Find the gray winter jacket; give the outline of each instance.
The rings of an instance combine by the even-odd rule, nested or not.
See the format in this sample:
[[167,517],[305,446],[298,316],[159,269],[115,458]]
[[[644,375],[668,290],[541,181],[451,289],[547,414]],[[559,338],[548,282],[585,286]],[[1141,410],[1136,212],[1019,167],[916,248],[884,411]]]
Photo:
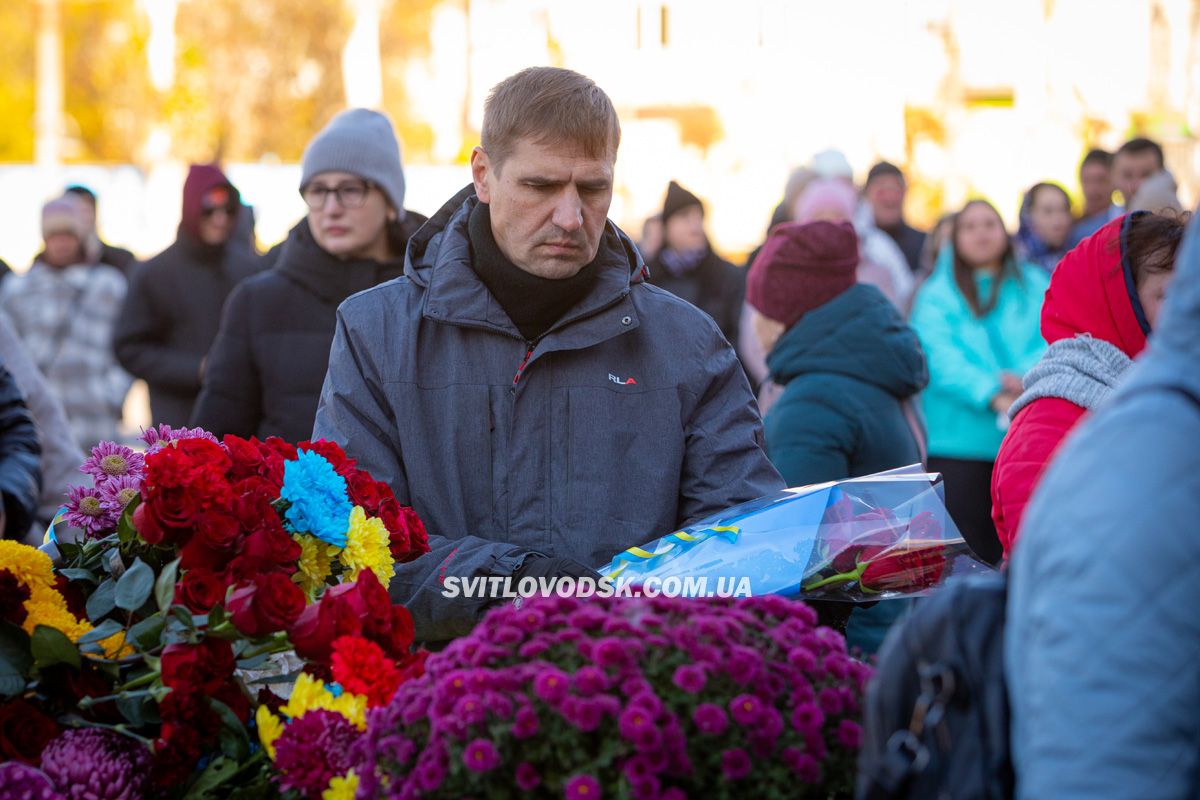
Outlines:
[[1195,216],[1179,253],[1174,280],[1149,346],[1108,401],[1066,441],[1044,475],[1026,513],[1012,560],[1005,644],[1018,798],[1180,800],[1200,797],[1200,616],[1195,612],[1200,601],[1200,419],[1200,228]]
[[510,575],[530,552],[570,558],[591,566],[606,563],[614,554],[727,507],[784,487],[764,453],[761,421],[742,369],[711,317],[644,280],[644,264],[629,238],[609,222],[601,246],[597,283],[591,293],[536,342],[526,342],[471,268],[467,218],[477,201],[470,186],[447,203],[409,242],[404,277],[354,295],[342,304],[313,436],[339,441],[360,466],[391,485],[402,503],[411,503],[430,531],[431,553],[397,568],[391,595],[413,612],[419,640],[440,641],[469,632],[488,600],[442,597],[445,576]]

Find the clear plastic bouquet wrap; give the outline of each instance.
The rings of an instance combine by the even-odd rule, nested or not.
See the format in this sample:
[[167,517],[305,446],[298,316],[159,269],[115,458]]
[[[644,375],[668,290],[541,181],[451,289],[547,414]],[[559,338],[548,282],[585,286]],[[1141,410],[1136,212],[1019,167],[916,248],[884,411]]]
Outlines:
[[945,509],[940,476],[914,466],[868,476],[786,490],[732,508],[644,545],[621,552],[598,570],[602,575],[641,584],[652,579],[661,587],[668,578],[679,578],[683,593],[711,592],[714,586],[748,585],[754,595],[773,594],[810,599],[868,601],[924,594],[952,576],[991,569],[976,558]]

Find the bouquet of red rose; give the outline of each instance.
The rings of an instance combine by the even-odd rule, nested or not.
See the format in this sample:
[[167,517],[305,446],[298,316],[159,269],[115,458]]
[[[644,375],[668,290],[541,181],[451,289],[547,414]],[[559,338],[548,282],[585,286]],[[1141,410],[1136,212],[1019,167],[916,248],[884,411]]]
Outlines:
[[[47,554],[18,544],[0,551],[0,697],[0,720],[9,706],[22,703],[47,722],[38,729],[58,736],[27,747],[21,758],[60,791],[73,772],[53,766],[88,763],[82,752],[108,752],[136,790],[124,795],[226,796],[236,787],[246,797],[290,788],[318,798],[336,777],[344,790],[354,779],[343,770],[329,773],[323,786],[273,765],[276,751],[258,723],[279,727],[287,756],[297,763],[314,763],[318,742],[301,734],[310,712],[336,713],[354,728],[368,702],[385,702],[404,679],[421,672],[424,655],[412,652],[413,625],[406,609],[392,605],[385,588],[396,564],[428,552],[425,530],[411,508],[401,507],[389,488],[359,469],[335,443],[225,438],[220,441],[203,431],[161,427],[147,433],[145,455],[112,443],[101,444],[83,466],[95,484],[70,490],[65,520],[86,533],[82,542],[57,541],[50,532],[45,549],[61,558],[55,571]],[[337,703],[313,705],[315,684],[332,687]],[[296,689],[280,717],[284,699],[267,689],[273,682]],[[271,669],[284,654],[290,654],[292,670]],[[65,746],[73,756],[55,755]]]

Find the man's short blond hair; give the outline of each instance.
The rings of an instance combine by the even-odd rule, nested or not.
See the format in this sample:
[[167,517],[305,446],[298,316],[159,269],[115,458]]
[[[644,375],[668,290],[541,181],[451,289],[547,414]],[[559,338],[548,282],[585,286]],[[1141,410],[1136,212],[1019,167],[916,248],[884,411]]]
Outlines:
[[481,143],[495,169],[499,170],[504,161],[515,149],[520,139],[527,138],[542,144],[570,143],[579,147],[591,158],[615,157],[620,139],[620,125],[615,109],[608,95],[590,79],[571,70],[549,67],[532,67],[510,76],[493,88],[485,104]]

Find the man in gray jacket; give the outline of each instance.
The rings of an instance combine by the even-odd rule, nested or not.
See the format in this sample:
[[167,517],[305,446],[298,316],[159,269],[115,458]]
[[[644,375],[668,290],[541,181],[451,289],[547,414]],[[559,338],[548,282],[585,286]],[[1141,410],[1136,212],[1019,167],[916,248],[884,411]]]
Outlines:
[[443,596],[445,577],[585,574],[621,551],[727,507],[782,488],[782,481],[763,453],[761,421],[738,359],[711,318],[670,294],[645,283],[645,266],[630,239],[607,219],[620,129],[611,101],[592,81],[568,70],[533,67],[507,79],[494,88],[485,108],[481,145],[472,154],[473,183],[448,202],[409,242],[404,277],[353,296],[342,304],[313,436],[339,441],[360,466],[392,486],[401,502],[412,504],[430,531],[431,553],[398,568],[390,593],[412,611],[421,641],[443,641],[468,632],[492,599]]

